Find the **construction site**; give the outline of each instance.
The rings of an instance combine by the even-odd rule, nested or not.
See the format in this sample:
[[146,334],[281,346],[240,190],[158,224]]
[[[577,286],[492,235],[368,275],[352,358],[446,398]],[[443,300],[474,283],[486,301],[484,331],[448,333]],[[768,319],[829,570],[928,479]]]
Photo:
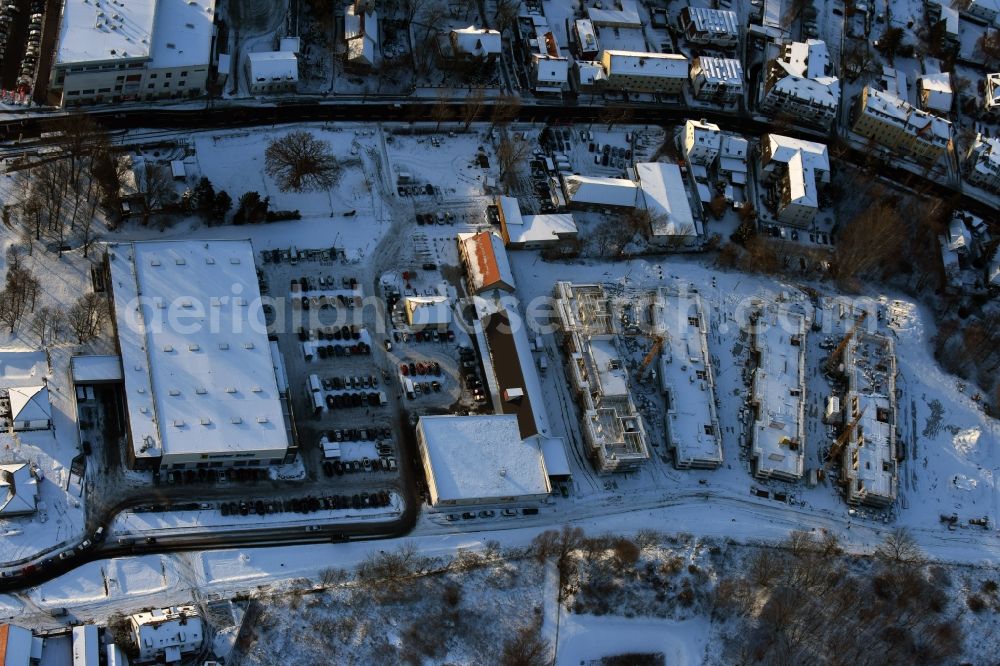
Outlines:
[[645,373],[653,358],[658,354],[657,368],[658,384],[666,403],[664,422],[667,447],[673,456],[674,465],[680,469],[715,469],[722,464],[723,458],[714,375],[710,360],[705,317],[700,296],[695,291],[658,288],[652,295],[650,310],[653,344],[640,372]]
[[863,312],[826,361],[824,369],[835,385],[834,394],[828,397],[824,420],[839,427],[839,434],[832,444],[827,456],[827,464],[840,463],[839,483],[849,504],[862,504],[879,508],[887,507],[895,501],[898,491],[898,453],[903,450],[897,447],[896,360],[894,342],[890,337],[864,330],[862,325],[868,316]]
[[619,346],[619,335],[609,298],[601,284],[575,284],[561,281],[556,283],[554,293],[559,329],[557,337],[564,352],[566,373],[581,415],[581,428],[589,457],[599,473],[637,470],[650,456],[648,437],[630,391],[628,375]]
[[805,455],[805,357],[806,325],[805,316],[780,302],[756,302],[750,316],[750,352],[749,375],[750,392],[748,405],[752,416],[749,435],[750,461],[753,474],[760,479],[776,479],[792,482],[800,480],[803,476]]

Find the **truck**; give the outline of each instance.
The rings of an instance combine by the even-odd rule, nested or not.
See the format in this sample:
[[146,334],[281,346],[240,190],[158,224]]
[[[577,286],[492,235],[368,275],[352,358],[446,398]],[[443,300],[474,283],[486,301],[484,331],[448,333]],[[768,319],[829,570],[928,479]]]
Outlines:
[[310,391],[314,393],[320,392],[322,390],[321,381],[317,374],[310,374],[308,380]]
[[414,399],[414,388],[412,380],[408,378],[404,378],[403,381],[404,389],[406,393],[408,399]]

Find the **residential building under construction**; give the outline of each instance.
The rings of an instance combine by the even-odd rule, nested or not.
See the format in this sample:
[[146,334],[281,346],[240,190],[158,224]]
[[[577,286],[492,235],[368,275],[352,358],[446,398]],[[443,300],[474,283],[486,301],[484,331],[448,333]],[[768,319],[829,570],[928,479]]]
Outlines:
[[603,287],[595,284],[575,285],[569,282],[557,282],[554,293],[558,315],[560,346],[565,350],[567,374],[582,414],[581,427],[589,456],[600,472],[612,472],[636,469],[650,457],[647,435],[630,393],[627,372],[623,362],[609,300]]
[[835,368],[845,378],[841,433],[831,448],[828,459],[841,462],[841,481],[848,503],[884,507],[890,505],[896,498],[898,490],[898,470],[896,424],[897,413],[895,380],[897,372],[894,343],[890,337],[867,331],[856,325],[834,353]]

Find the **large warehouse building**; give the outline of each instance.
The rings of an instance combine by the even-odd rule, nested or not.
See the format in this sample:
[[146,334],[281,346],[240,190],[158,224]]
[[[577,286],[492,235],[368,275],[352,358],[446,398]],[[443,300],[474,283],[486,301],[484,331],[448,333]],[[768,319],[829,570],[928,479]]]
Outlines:
[[542,452],[535,438],[522,439],[516,414],[451,416],[421,416],[417,426],[417,441],[428,484],[431,504],[435,506],[485,504],[538,500],[544,499],[552,490],[546,470]]
[[290,409],[280,355],[268,339],[262,313],[252,245],[249,241],[224,240],[220,241],[155,241],[107,244],[107,254],[118,344],[122,361],[128,421],[130,463],[137,468],[159,470],[276,465],[293,460],[296,454]]

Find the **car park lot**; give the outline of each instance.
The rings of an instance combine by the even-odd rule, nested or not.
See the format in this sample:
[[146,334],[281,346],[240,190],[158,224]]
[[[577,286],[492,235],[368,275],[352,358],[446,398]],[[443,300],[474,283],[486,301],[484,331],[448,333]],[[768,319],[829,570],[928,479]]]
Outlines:
[[357,266],[338,261],[334,253],[311,260],[260,262],[261,273],[274,302],[268,330],[278,344],[284,362],[300,448],[299,453],[307,477],[329,486],[331,493],[352,495],[399,483],[395,399],[388,382],[390,361],[382,341],[382,316],[370,302],[362,305],[365,290]]

